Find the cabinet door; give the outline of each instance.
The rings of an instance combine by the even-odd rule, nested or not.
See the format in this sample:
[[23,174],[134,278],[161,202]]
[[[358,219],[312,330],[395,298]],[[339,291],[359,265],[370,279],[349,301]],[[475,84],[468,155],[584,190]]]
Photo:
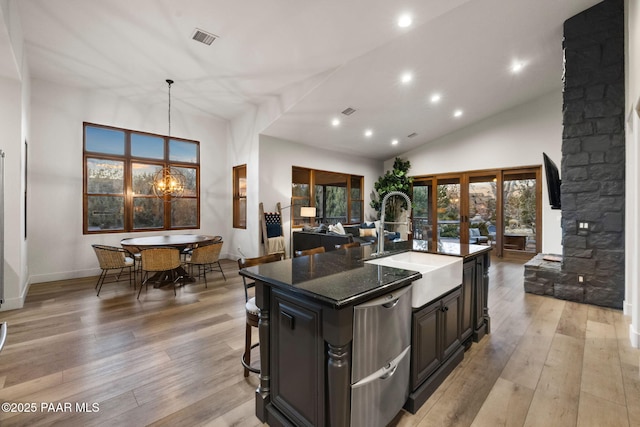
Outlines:
[[475,277],[475,260],[467,261],[463,264],[462,300],[461,309],[461,341],[464,342],[471,337],[474,324],[474,286],[476,278]]
[[411,389],[414,390],[433,372],[438,368],[442,361],[441,356],[442,352],[440,342],[440,323],[441,301],[440,300],[428,305],[417,312],[413,314],[412,341],[411,378]]
[[323,341],[320,336],[321,322],[319,309],[285,297],[275,291],[272,303],[272,328],[271,350],[272,402],[297,425],[324,425],[324,374]]
[[474,291],[475,291],[474,302],[474,340],[479,341],[485,333],[485,298],[486,300],[484,281],[484,256],[478,256],[475,260]]
[[440,309],[442,320],[442,361],[446,360],[449,356],[459,348],[461,341],[460,315],[461,297],[461,290],[458,289],[442,299],[442,306]]

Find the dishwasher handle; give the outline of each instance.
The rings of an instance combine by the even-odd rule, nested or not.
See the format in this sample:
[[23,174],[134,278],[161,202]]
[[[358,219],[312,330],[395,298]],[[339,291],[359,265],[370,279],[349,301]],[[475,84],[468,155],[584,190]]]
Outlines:
[[411,347],[409,345],[404,351],[385,366],[354,384],[352,384],[352,388],[358,388],[366,385],[374,381],[379,380],[385,380],[393,376],[397,369],[399,364]]
[[381,306],[385,308],[393,308],[401,297],[410,292],[412,288],[412,284],[409,284],[401,289],[371,300],[355,306],[354,309],[367,308],[377,306]]
[[7,335],[7,324],[6,322],[2,322],[1,324],[0,322],[0,351],[1,351],[5,344]]

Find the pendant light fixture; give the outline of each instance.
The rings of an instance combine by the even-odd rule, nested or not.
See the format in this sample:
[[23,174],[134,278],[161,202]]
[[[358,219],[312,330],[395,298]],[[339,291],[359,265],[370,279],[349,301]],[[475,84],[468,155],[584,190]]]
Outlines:
[[[184,174],[174,167],[166,166],[156,172],[153,179],[153,191],[156,197],[164,199],[166,202],[170,202],[172,198],[178,198],[182,196],[184,192],[186,180]],[[166,81],[168,85],[168,137],[171,138],[171,85],[175,82],[168,78]]]

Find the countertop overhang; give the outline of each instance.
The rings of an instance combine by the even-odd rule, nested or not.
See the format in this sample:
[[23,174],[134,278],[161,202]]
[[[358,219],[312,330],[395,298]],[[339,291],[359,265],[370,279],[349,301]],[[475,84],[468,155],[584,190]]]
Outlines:
[[[375,256],[375,246],[363,246],[358,248],[351,248],[274,262],[240,270],[241,275],[269,284],[273,287],[300,294],[317,302],[337,309],[353,305],[371,299],[407,285],[423,276],[415,271],[370,264],[363,262]],[[490,251],[492,247],[477,245],[468,245],[450,242],[444,242],[433,248],[430,242],[413,240],[413,243],[406,241],[386,244],[385,256],[411,250],[466,258]]]

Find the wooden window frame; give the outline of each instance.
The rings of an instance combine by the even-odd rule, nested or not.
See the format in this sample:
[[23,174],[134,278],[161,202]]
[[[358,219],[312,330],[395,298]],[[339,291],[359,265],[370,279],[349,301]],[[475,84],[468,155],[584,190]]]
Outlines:
[[[101,234],[128,233],[171,230],[178,230],[199,229],[201,221],[200,216],[200,145],[199,141],[115,127],[87,122],[83,122],[83,234]],[[132,175],[134,162],[162,167],[175,167],[195,169],[195,184],[196,188],[194,196],[183,196],[179,198],[172,199],[170,195],[164,196],[163,210],[163,225],[159,227],[134,228],[134,198],[132,184],[133,180]],[[122,161],[124,165],[124,185],[123,194],[107,195],[123,198],[123,227],[119,229],[89,230],[88,199],[97,195],[88,193],[88,172],[87,159]],[[86,131],[87,127],[100,128],[123,132],[125,136],[125,149],[122,155],[100,153],[87,150]],[[131,155],[131,134],[137,134],[155,137],[163,139],[164,159],[153,159],[135,156]],[[171,213],[172,201],[182,199],[196,199],[196,224],[188,226],[172,226]],[[170,160],[169,146],[171,141],[185,142],[195,144],[197,157],[195,162],[185,162]],[[136,195],[136,197],[157,197],[154,195]]]
[[460,210],[461,214],[460,227],[460,242],[465,243],[469,241],[469,219],[467,214],[469,210],[468,199],[468,188],[470,179],[479,176],[491,175],[496,177],[496,190],[497,194],[496,207],[496,219],[497,239],[495,247],[495,253],[499,258],[507,255],[519,257],[530,257],[532,252],[511,250],[503,246],[504,217],[503,206],[504,189],[503,184],[506,176],[521,174],[535,174],[536,186],[536,254],[542,251],[542,207],[543,203],[542,194],[542,165],[531,165],[519,167],[482,170],[475,170],[428,175],[413,176],[413,185],[422,182],[429,182],[432,187],[431,209],[433,213],[431,220],[431,226],[433,230],[431,238],[433,244],[437,244],[438,238],[438,223],[436,210],[437,206],[437,184],[452,178],[459,179],[461,191]]
[[[309,175],[309,197],[295,196],[292,193],[291,203],[292,207],[291,214],[293,221],[293,228],[301,228],[305,223],[306,219],[296,215],[296,206],[307,206],[316,207],[315,199],[316,199],[316,173],[329,174],[334,174],[346,177],[346,221],[344,224],[348,225],[355,224],[361,224],[364,220],[364,177],[362,176],[339,172],[320,170],[298,166],[292,166],[292,187],[294,183],[295,170],[302,172],[306,171]],[[352,179],[360,179],[361,199],[351,199],[351,183]],[[360,222],[351,222],[351,217],[352,207],[359,202],[360,205]],[[307,204],[296,203],[296,201],[307,201]]]
[[[246,214],[246,205],[247,191],[246,187],[247,181],[247,164],[234,166],[232,179],[233,185],[233,228],[246,229],[247,225]],[[244,202],[244,210],[240,208]],[[242,179],[244,179],[244,190],[242,183]]]

